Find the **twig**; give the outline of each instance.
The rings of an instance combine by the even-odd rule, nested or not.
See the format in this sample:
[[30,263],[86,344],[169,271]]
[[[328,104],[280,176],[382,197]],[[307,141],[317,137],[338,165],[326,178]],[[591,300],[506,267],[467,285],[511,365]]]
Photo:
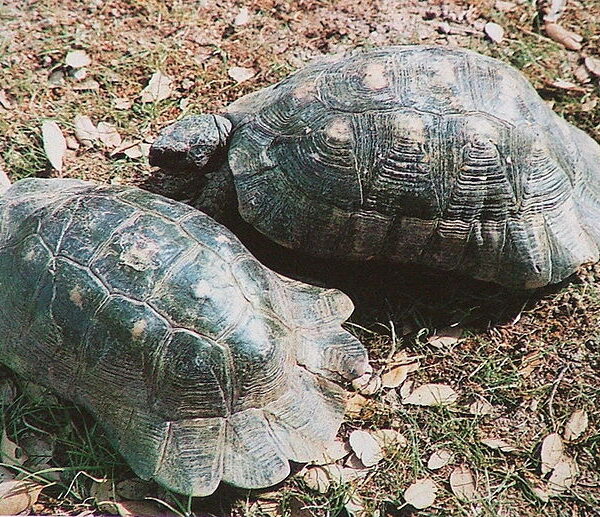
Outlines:
[[554,382],[554,386],[551,393],[548,401],[549,409],[549,414],[553,422],[555,418],[553,407],[553,401],[559,385],[561,383],[564,376],[569,366],[568,366],[563,367],[559,374]]

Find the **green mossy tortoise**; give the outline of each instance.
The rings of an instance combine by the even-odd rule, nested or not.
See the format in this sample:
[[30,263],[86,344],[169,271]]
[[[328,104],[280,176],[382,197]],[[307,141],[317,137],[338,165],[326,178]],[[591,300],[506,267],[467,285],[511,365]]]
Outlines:
[[600,236],[600,147],[593,139],[554,113],[519,72],[504,63],[467,50],[422,46],[398,46],[331,58],[312,64],[277,84],[237,100],[221,114],[188,117],[166,128],[151,147],[150,162],[181,177],[201,178],[201,188],[188,194],[194,205],[223,221],[233,211],[268,237],[286,247],[325,257],[423,264],[514,287],[534,288],[565,279],[581,264],[599,260]]
[[0,362],[27,379],[50,388],[63,397],[84,406],[96,417],[117,449],[140,477],[154,480],[172,490],[195,497],[213,493],[221,480],[240,487],[257,488],[276,484],[290,473],[289,460],[304,462],[319,458],[342,422],[345,396],[339,381],[360,376],[370,369],[363,345],[339,325],[353,312],[351,300],[339,291],[315,287],[280,276],[261,265],[229,231],[192,207],[132,187],[100,186],[81,181],[28,179],[17,182],[0,196]]

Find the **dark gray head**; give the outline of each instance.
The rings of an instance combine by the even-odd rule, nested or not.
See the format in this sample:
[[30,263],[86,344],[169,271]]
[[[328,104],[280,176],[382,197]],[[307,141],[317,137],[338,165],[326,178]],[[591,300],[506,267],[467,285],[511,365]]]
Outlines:
[[237,215],[237,198],[234,184],[227,158],[227,148],[233,125],[231,121],[221,115],[198,115],[182,119],[163,129],[151,147],[149,159],[151,165],[159,167],[168,174],[162,176],[160,193],[169,197],[184,200],[226,225]]
[[169,126],[162,131],[151,147],[149,159],[151,165],[157,166],[165,170],[176,173],[183,173],[191,170],[200,171],[226,147],[232,128],[232,124],[227,118],[217,115],[200,115],[185,118]]

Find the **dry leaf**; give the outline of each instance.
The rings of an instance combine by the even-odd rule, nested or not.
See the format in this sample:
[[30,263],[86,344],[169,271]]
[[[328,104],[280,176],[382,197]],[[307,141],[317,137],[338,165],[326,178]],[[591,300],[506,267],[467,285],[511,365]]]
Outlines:
[[561,460],[556,464],[548,481],[548,490],[550,495],[556,495],[563,492],[572,486],[575,482],[578,472],[578,467],[574,460],[564,455]]
[[461,337],[463,332],[462,328],[456,327],[447,327],[442,329],[436,334],[430,337],[427,342],[431,345],[437,348],[444,348],[449,347],[457,343]]
[[441,384],[426,384],[418,387],[402,400],[403,404],[409,404],[423,406],[448,405],[453,403],[457,400],[458,395],[450,386]]
[[555,23],[546,23],[544,27],[546,34],[553,40],[561,44],[566,48],[570,50],[579,50],[582,48],[581,41],[584,39],[579,35],[570,31]]
[[570,91],[575,91],[583,93],[587,91],[579,85],[562,79],[559,79],[549,83],[552,87]]
[[[0,386],[0,404],[9,405],[14,399],[15,395],[14,386],[6,379]],[[8,189],[11,185],[10,179],[0,163],[0,193],[1,193]]]
[[563,12],[565,8],[566,0],[552,0],[550,4],[544,11],[544,15],[543,20],[546,22],[556,22]]
[[65,59],[65,64],[70,67],[75,69],[85,67],[90,65],[92,61],[85,51],[81,50],[75,50],[68,53]]
[[346,404],[346,414],[351,417],[356,417],[360,415],[362,408],[366,406],[368,402],[367,398],[357,393],[351,396],[348,400]]
[[321,452],[320,457],[313,461],[312,463],[318,465],[323,465],[333,463],[340,460],[349,455],[352,451],[348,443],[338,439],[336,439],[326,445],[323,451]]
[[461,465],[453,470],[450,476],[450,485],[452,491],[457,498],[465,502],[469,502],[477,498],[478,494],[477,493],[474,479],[471,470],[465,465]]
[[376,465],[383,457],[383,453],[381,447],[378,442],[369,432],[361,430],[355,430],[350,434],[349,439],[350,446],[356,455],[365,467],[370,467]]
[[565,426],[564,436],[565,440],[570,441],[575,440],[580,437],[587,428],[588,424],[588,415],[586,411],[580,409],[572,413],[570,417]]
[[239,11],[234,20],[234,25],[236,26],[240,26],[245,25],[249,22],[250,18],[250,14],[248,9],[246,7],[242,7]]
[[73,123],[74,125],[75,136],[80,143],[85,146],[90,147],[97,141],[99,140],[98,130],[89,117],[84,115],[77,115],[74,119]]
[[505,1],[499,0],[495,2],[494,6],[498,11],[505,12],[510,12],[514,11],[517,7],[515,3],[507,1]]
[[502,26],[493,22],[487,22],[484,27],[484,31],[491,41],[495,43],[499,43],[503,40],[504,36],[504,30]]
[[113,105],[115,109],[122,110],[127,110],[131,108],[132,107],[132,103],[133,102],[128,99],[124,98],[117,98],[113,100]]
[[16,515],[28,512],[36,502],[44,486],[30,481],[16,480],[9,480],[0,483],[0,515]]
[[402,400],[409,396],[412,390],[413,384],[414,386],[414,381],[410,380],[407,380],[401,385],[399,390],[399,394]]
[[157,102],[169,98],[172,92],[171,85],[172,79],[158,70],[152,76],[147,86],[141,91],[141,102],[146,103],[153,102]]
[[543,475],[551,471],[559,462],[563,458],[564,448],[562,440],[558,433],[551,433],[543,439],[541,450],[541,471]]
[[364,395],[372,395],[380,391],[382,384],[382,380],[378,375],[371,373],[367,373],[363,375],[352,381],[352,386],[355,390]]
[[373,437],[378,443],[382,449],[387,449],[403,447],[407,446],[408,440],[398,431],[394,429],[377,429],[370,433]]
[[524,357],[521,362],[521,366],[519,370],[519,374],[526,379],[534,370],[534,369],[543,364],[543,360],[539,352],[532,352]]
[[496,438],[486,438],[479,441],[483,444],[492,449],[507,453],[517,451],[518,449],[510,444],[504,440]]
[[575,77],[579,82],[584,84],[590,82],[591,78],[590,74],[588,70],[585,65],[582,64],[575,69],[573,73]]
[[330,478],[326,470],[319,466],[306,468],[302,477],[307,486],[312,490],[324,494],[328,492],[331,485]]
[[120,146],[114,149],[110,152],[110,156],[114,156],[120,154],[124,154],[130,158],[135,159],[139,158],[145,155],[142,149],[142,145],[140,142],[136,142],[129,140],[124,140]]
[[72,86],[73,90],[97,90],[100,88],[100,84],[95,80],[91,78],[88,78],[83,81],[76,83]]
[[436,470],[441,468],[447,465],[453,460],[454,456],[452,452],[446,449],[442,449],[432,453],[427,463],[427,468],[431,470]]
[[54,121],[45,121],[42,126],[42,133],[43,145],[46,156],[54,169],[60,172],[63,166],[63,160],[67,149],[66,140],[58,124]]
[[581,105],[581,111],[587,113],[595,109],[597,105],[598,104],[597,99],[590,98],[582,104]]
[[100,122],[97,127],[98,135],[99,139],[104,143],[106,147],[111,148],[115,148],[121,145],[122,139],[120,135],[114,126],[108,123],[104,122]]
[[7,110],[13,109],[14,106],[8,97],[5,91],[6,90],[0,89],[0,105]]
[[433,480],[429,478],[425,478],[416,481],[407,488],[403,495],[406,502],[417,509],[423,509],[429,507],[434,503],[437,493],[437,487]]
[[591,73],[597,77],[600,77],[600,59],[595,58],[591,57],[587,57],[584,59],[584,63],[586,67]]
[[416,371],[421,364],[417,361],[392,367],[384,373],[381,378],[383,388],[395,388],[400,386],[406,379],[409,373]]
[[236,67],[231,67],[228,71],[228,75],[238,83],[238,84],[248,80],[255,76],[255,72],[252,68]]
[[75,80],[80,81],[84,80],[87,76],[87,69],[83,68],[81,68],[73,71],[71,75]]
[[482,416],[491,414],[493,412],[494,408],[489,402],[483,399],[478,399],[472,403],[469,407],[469,412],[474,415]]

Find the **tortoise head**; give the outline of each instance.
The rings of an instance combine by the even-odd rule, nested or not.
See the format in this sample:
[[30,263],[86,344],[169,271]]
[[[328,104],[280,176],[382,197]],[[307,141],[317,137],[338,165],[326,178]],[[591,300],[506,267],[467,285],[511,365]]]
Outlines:
[[156,166],[173,173],[185,173],[189,171],[200,172],[209,172],[207,166],[212,159],[220,155],[227,145],[232,128],[232,124],[227,118],[217,115],[200,115],[188,117],[176,122],[162,130],[160,134],[151,147],[149,159],[151,165]]

